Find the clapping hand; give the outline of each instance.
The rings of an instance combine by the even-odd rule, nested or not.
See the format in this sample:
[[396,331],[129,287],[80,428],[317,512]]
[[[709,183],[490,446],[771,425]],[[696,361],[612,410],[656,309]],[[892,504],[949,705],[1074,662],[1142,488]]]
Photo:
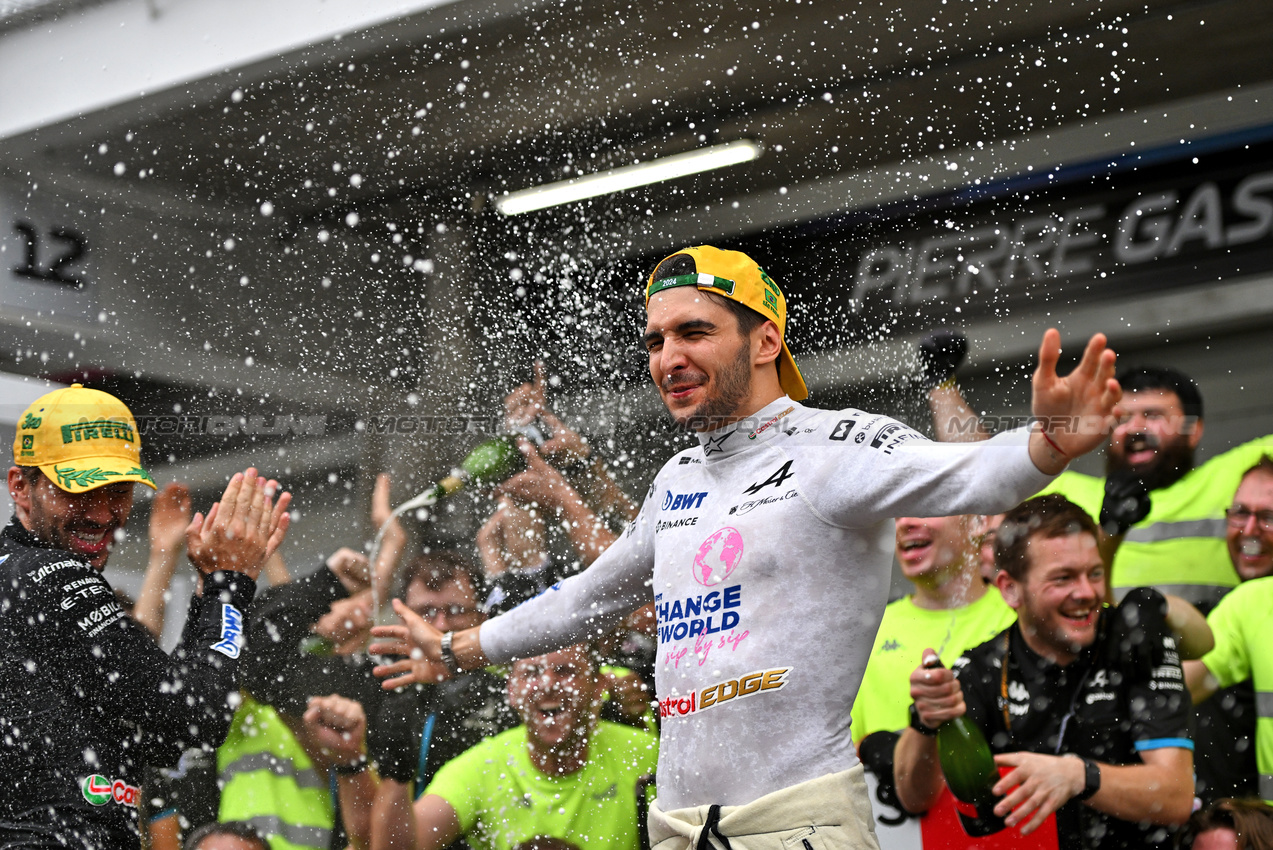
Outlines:
[[287,509],[291,501],[291,493],[284,492],[274,501],[277,482],[261,478],[253,467],[242,473],[236,473],[231,479],[220,501],[214,504],[206,516],[197,512],[185,532],[190,560],[202,574],[208,574],[220,570],[240,572],[256,580],[265,561],[282,544],[290,519]]

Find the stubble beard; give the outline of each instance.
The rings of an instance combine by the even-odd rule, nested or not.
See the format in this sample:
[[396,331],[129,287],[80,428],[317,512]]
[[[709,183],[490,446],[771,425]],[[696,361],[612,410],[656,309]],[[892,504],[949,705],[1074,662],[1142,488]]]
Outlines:
[[719,371],[709,385],[714,389],[704,401],[688,414],[681,416],[674,415],[678,425],[694,431],[708,431],[717,429],[737,418],[738,412],[750,395],[752,389],[750,340],[744,338],[735,357]]

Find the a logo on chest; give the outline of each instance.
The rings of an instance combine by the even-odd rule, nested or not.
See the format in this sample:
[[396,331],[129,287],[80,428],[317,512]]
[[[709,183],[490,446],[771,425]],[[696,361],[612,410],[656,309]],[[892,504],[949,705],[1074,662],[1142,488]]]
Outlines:
[[700,546],[693,560],[692,571],[693,577],[698,583],[709,587],[718,585],[727,580],[739,566],[744,553],[744,543],[741,533],[733,527],[724,527],[709,535]]

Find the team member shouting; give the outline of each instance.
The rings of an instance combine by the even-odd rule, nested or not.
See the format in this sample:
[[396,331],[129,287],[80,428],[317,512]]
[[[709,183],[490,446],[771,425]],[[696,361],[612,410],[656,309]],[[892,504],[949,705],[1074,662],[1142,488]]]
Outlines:
[[825,847],[876,847],[862,771],[849,738],[850,711],[887,597],[890,556],[876,541],[893,516],[999,513],[1040,489],[1075,456],[1098,446],[1120,390],[1112,377],[1115,356],[1094,336],[1074,374],[1058,378],[1059,334],[1045,334],[1034,384],[1035,415],[1082,418],[1085,426],[1061,432],[1012,432],[978,444],[932,445],[900,422],[854,410],[831,412],[801,406],[808,391],[783,338],[788,308],[776,283],[744,254],[698,246],[660,261],[646,286],[647,323],[644,335],[652,378],[675,421],[697,432],[699,445],[674,457],[656,477],[637,519],[589,569],[478,629],[443,636],[394,602],[406,625],[377,628],[380,652],[423,655],[381,668],[389,687],[428,676],[427,660],[441,660],[457,671],[532,656],[603,633],[638,606],[655,601],[660,631],[655,685],[663,707],[657,799],[650,812],[651,839],[665,850],[688,847],[704,832],[720,838],[748,831],[748,847],[778,847],[798,829],[814,830]]
[[[642,777],[653,773],[657,758],[657,739],[651,733],[596,719],[606,683],[586,647],[577,646],[515,663],[508,678],[508,700],[522,718],[522,724],[474,746],[441,768],[414,807],[414,844],[384,842],[373,836],[373,848],[406,847],[440,850],[461,836],[478,850],[508,850],[537,837],[551,836],[591,850],[635,850],[639,845],[637,810]],[[374,836],[406,834],[409,830],[384,818],[374,821]]]
[[116,848],[140,847],[135,814],[143,764],[174,764],[186,747],[220,744],[232,715],[227,703],[242,645],[242,620],[263,563],[282,541],[288,522],[286,492],[273,504],[268,484],[252,469],[235,475],[206,518],[197,513],[187,533],[188,554],[200,573],[202,591],[192,599],[182,642],[171,658],[157,646],[152,636],[122,610],[102,573],[116,538],[130,515],[134,483],[154,484],[141,465],[135,422],[127,407],[112,395],[76,385],[44,395],[29,407],[19,425],[7,481],[16,514],[0,536],[0,755],[0,771],[10,784],[0,799],[0,846]]

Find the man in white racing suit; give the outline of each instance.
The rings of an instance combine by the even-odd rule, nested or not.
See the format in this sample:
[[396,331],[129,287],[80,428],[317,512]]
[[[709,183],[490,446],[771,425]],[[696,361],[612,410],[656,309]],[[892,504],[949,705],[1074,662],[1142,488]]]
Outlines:
[[651,842],[659,850],[714,846],[732,848],[876,848],[868,798],[850,736],[850,712],[886,601],[890,571],[887,525],[893,517],[1001,513],[1041,489],[1074,457],[1100,445],[1121,392],[1112,377],[1115,357],[1099,334],[1089,342],[1080,365],[1065,379],[1055,373],[1061,339],[1054,329],[1045,333],[1033,386],[1033,413],[1043,423],[980,443],[934,444],[897,421],[855,410],[827,411],[801,406],[807,388],[784,341],[786,304],[776,284],[745,254],[700,246],[675,253],[658,264],[646,289],[648,322],[644,337],[653,380],[676,422],[697,432],[699,445],[672,458],[655,478],[636,521],[590,568],[477,629],[441,635],[395,600],[403,625],[379,627],[373,651],[408,657],[377,669],[387,687],[436,678],[443,664],[453,672],[532,656],[601,635],[633,609],[654,599],[658,613],[657,695],[662,719],[656,802],[650,813]]

